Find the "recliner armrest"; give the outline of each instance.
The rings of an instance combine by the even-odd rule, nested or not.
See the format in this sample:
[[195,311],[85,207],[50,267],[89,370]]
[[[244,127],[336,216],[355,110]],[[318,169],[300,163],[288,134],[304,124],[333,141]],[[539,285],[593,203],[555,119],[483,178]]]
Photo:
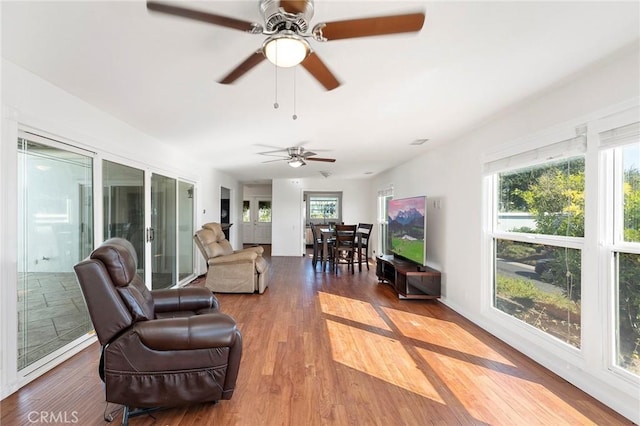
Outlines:
[[258,254],[252,251],[244,251],[236,253],[208,259],[208,265],[217,265],[227,263],[252,262],[258,257]]
[[188,317],[172,318],[138,322],[132,327],[132,331],[138,335],[142,343],[151,349],[163,351],[174,350],[184,350],[203,349],[232,346],[235,342],[237,329],[235,320],[226,314],[217,313]]
[[263,254],[264,250],[265,249],[261,246],[250,246],[252,247],[242,248],[244,249],[235,250],[234,253],[247,252],[254,252],[259,255],[261,256]]
[[154,290],[150,291],[154,301],[155,311],[160,312],[191,311],[196,311],[202,309],[215,308],[219,307],[217,299],[209,289],[202,287],[188,287],[184,288]]

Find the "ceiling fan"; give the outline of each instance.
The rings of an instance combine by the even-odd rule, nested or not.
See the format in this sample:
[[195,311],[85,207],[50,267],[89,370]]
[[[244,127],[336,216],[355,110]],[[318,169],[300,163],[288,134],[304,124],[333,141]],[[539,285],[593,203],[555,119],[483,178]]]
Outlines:
[[327,90],[333,90],[341,84],[311,48],[308,38],[321,42],[343,39],[419,31],[423,26],[425,13],[414,13],[320,23],[316,24],[309,33],[309,24],[314,12],[314,0],[259,0],[259,8],[264,20],[264,25],[215,14],[154,1],[147,1],[148,10],[177,16],[256,34],[267,35],[261,48],[257,50],[218,82],[222,84],[230,84],[234,82],[260,63],[266,58],[278,67],[290,67],[300,64]]
[[[279,150],[260,153],[262,155],[281,157],[277,159],[264,161],[263,163],[268,163],[278,161],[286,161],[292,167],[297,168],[306,165],[306,161],[335,162],[336,160],[332,158],[315,157],[317,154],[313,152],[307,151],[301,146],[297,146]],[[286,152],[286,155],[277,155],[276,152]]]

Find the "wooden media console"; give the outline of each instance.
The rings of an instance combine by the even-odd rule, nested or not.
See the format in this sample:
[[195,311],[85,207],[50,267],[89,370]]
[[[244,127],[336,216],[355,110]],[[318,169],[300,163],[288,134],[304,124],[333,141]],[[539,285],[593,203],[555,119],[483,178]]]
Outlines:
[[383,282],[389,284],[396,292],[401,299],[436,299],[440,297],[441,291],[441,273],[433,268],[421,266],[414,263],[396,258],[390,255],[385,255],[376,257],[376,272],[379,282]]

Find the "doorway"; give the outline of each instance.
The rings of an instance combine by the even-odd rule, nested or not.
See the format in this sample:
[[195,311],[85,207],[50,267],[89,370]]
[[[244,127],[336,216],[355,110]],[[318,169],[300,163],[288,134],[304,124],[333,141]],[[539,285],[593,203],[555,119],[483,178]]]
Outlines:
[[230,220],[231,215],[230,208],[231,190],[222,186],[220,189],[220,223],[222,227],[224,233],[227,240],[230,240],[230,229],[229,229],[231,225]]
[[243,244],[271,244],[272,222],[272,218],[271,197],[259,196],[255,196],[243,201]]

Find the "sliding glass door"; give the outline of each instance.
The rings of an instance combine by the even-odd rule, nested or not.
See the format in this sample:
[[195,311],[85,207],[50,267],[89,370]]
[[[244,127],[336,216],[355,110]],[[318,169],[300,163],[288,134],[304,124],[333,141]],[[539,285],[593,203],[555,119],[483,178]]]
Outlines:
[[102,168],[103,184],[103,235],[105,240],[114,237],[124,238],[131,242],[136,251],[138,262],[138,271],[144,278],[145,262],[145,194],[144,171],[139,169],[104,160]]
[[151,244],[152,289],[159,289],[171,287],[177,283],[177,246],[176,241],[177,227],[176,179],[171,178],[157,174],[152,174],[151,179],[151,227],[149,231],[149,237]]
[[195,248],[193,239],[194,231],[194,195],[195,189],[193,184],[179,180],[178,185],[178,251],[179,255],[178,270],[179,272],[178,277],[179,281],[185,280],[194,274],[194,252]]
[[91,331],[92,325],[72,266],[87,256],[93,248],[93,214],[92,183],[93,163],[90,154],[22,132],[18,141],[17,167],[18,209],[18,269],[17,274],[18,328],[17,357],[18,371],[38,365],[40,360],[49,357],[55,352]]
[[80,345],[92,336],[93,327],[73,269],[74,265],[88,257],[97,244],[104,240],[115,237],[125,238],[133,244],[138,257],[138,271],[148,287],[155,289],[172,287],[186,282],[194,276],[194,255],[195,187],[193,183],[154,173],[148,168],[138,168],[99,158],[99,154],[76,147],[71,144],[20,131],[17,142],[16,158],[17,242],[16,251],[17,263],[15,288],[17,305],[16,316],[11,316],[12,327],[17,328],[16,339],[6,346],[16,361],[17,373],[22,376],[37,375],[37,371]]
[[[103,182],[103,197],[104,239],[118,237],[126,239],[132,243],[138,256],[138,271],[141,276],[150,278],[151,288],[158,289],[171,287],[194,275],[194,248],[193,244],[194,222],[194,184],[151,173],[150,184],[146,184],[144,170],[104,160],[102,168]],[[146,211],[146,192],[149,187],[150,209]],[[149,225],[145,224],[145,213],[149,215]],[[147,268],[146,255],[148,250],[150,260]]]

